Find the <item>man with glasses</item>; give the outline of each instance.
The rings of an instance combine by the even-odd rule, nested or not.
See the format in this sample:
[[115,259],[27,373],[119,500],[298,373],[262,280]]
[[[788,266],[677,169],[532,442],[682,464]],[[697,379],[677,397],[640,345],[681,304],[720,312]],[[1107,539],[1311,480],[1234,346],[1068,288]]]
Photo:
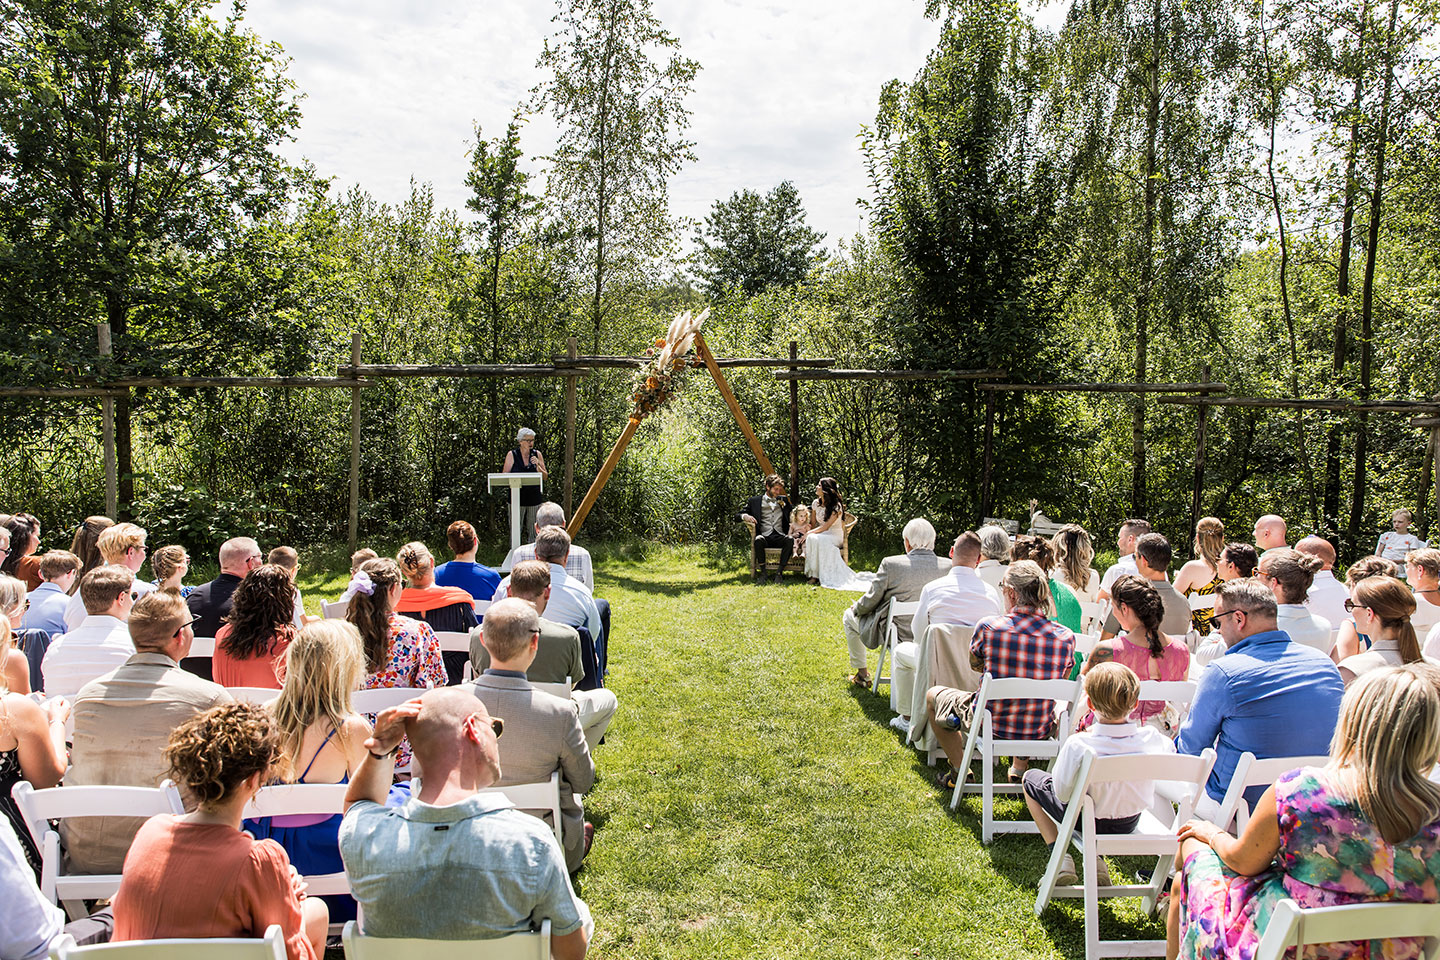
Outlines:
[[[73,705],[74,729],[71,766],[65,777],[66,785],[158,786],[169,774],[163,751],[173,730],[183,721],[232,699],[224,688],[179,669],[179,661],[188,653],[194,637],[189,609],[180,597],[164,592],[153,592],[134,602],[128,618],[128,632],[135,651],[121,666],[81,687]],[[96,818],[68,818],[61,822],[62,836],[76,873],[119,873],[134,834],[145,818]]]
[[[1204,820],[1214,818],[1242,753],[1249,751],[1259,759],[1327,754],[1345,687],[1334,661],[1318,650],[1293,641],[1284,631],[1277,629],[1276,597],[1265,583],[1255,578],[1230,580],[1218,587],[1213,622],[1227,649],[1200,673],[1196,695],[1175,742],[1179,754],[1199,755],[1207,746],[1216,749],[1216,761],[1203,795],[1196,804],[1196,815]],[[1257,786],[1246,792],[1246,801],[1253,806],[1265,788]]]
[[[529,931],[532,918],[551,920],[551,955],[559,960],[579,960],[585,956],[592,925],[588,908],[574,893],[559,846],[543,821],[515,810],[505,798],[477,792],[502,781],[502,746],[511,742],[514,725],[494,715],[464,687],[445,687],[381,712],[346,795],[347,810],[339,832],[340,849],[353,895],[363,909],[365,934],[378,937],[459,940],[491,939]],[[396,808],[385,805],[394,774],[394,755],[406,735],[425,774],[416,795]],[[497,605],[513,609],[524,602],[509,599]]]
[[[263,564],[264,557],[256,541],[246,536],[227,540],[219,550],[219,575],[213,580],[194,589],[186,601],[195,620],[193,627],[196,636],[213,638],[230,612],[233,592],[250,571]],[[204,665],[207,672],[209,667],[208,662]]]
[[87,683],[123,664],[135,652],[126,625],[135,599],[133,574],[126,566],[104,565],[89,571],[83,578],[75,596],[81,599],[86,615],[76,627],[50,643],[42,660],[45,696],[74,696]]
[[[144,529],[132,523],[125,522],[112,525],[104,530],[97,539],[96,548],[105,564],[125,567],[134,576],[145,562],[147,552],[146,543],[147,534]],[[74,630],[87,615],[87,611],[77,592],[71,599],[65,613],[65,620],[68,628]],[[137,579],[134,583],[133,590],[136,599],[154,590],[154,585]]]

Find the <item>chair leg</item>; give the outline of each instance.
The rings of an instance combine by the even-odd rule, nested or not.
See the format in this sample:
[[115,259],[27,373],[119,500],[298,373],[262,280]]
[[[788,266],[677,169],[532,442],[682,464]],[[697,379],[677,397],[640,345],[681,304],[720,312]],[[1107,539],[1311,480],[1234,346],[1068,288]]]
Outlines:
[[[879,687],[882,681],[883,669],[889,644],[888,635],[881,643],[875,672],[872,678],[872,692],[878,694]],[[892,672],[893,670],[893,660],[892,662]]]
[[988,845],[993,841],[994,833],[993,803],[994,791],[994,758],[990,739],[988,737],[981,746],[982,780],[982,841]]
[[968,730],[962,761],[956,770],[956,783],[949,806],[952,811],[957,808],[968,778],[970,766],[976,747],[977,732],[981,721],[978,716]]
[[1083,854],[1084,926],[1086,946],[1086,960],[1100,960],[1100,943],[1098,913],[1098,892],[1096,875],[1098,866],[1098,856],[1093,826],[1088,817],[1082,840]]

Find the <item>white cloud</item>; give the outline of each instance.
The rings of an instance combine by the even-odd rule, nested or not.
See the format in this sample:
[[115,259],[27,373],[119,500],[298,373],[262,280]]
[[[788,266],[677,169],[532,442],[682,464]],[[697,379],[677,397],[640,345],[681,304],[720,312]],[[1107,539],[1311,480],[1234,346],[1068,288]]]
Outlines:
[[[752,0],[656,0],[654,12],[680,41],[682,52],[703,66],[688,104],[697,160],[671,181],[673,213],[701,220],[715,201],[743,188],[766,190],[786,178],[795,181],[814,227],[827,233],[829,246],[852,235],[862,225],[856,200],[869,194],[857,137],[861,124],[873,121],[879,89],[889,78],[912,79],[938,38],[939,25],[924,18],[921,0],[872,0],[851,4],[806,0],[781,4]],[[308,158],[342,188],[356,183],[384,202],[403,200],[411,178],[432,184],[440,204],[462,210],[473,124],[478,121],[487,137],[501,134],[516,104],[542,76],[533,64],[551,27],[552,6],[542,0],[492,0],[489,4],[439,0],[249,0],[247,24],[264,38],[279,42],[293,59],[289,72],[304,95],[304,120],[289,154]],[[542,117],[527,124],[522,146],[529,155],[542,155],[553,145],[554,127]]]

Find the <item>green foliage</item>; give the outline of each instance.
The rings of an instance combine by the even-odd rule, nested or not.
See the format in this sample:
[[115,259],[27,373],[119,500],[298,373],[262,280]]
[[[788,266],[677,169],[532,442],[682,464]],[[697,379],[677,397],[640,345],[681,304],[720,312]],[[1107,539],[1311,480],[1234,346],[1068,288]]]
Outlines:
[[714,300],[733,289],[749,297],[763,292],[771,286],[795,285],[823,260],[823,252],[817,249],[825,236],[806,226],[804,208],[794,184],[787,179],[763,196],[749,189],[733,193],[728,200],[717,200],[696,236],[696,274],[707,294]]

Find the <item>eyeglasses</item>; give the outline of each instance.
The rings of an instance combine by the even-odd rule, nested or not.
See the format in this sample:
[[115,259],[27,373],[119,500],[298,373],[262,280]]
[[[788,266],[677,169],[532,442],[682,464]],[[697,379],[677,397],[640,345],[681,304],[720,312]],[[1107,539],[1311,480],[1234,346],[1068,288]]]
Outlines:
[[173,636],[178,638],[185,629],[192,626],[194,622],[198,622],[198,618],[193,618],[181,624],[174,633]]
[[1212,623],[1218,623],[1228,616],[1245,613],[1245,611],[1237,609],[1214,613],[1212,617]]
[[1357,603],[1352,599],[1346,599],[1342,605],[1347,613],[1352,613],[1356,609],[1364,609],[1368,610],[1372,609],[1363,604]]
[[[492,730],[497,740],[502,736],[505,724],[503,718],[497,717],[489,717],[488,724]],[[472,718],[478,719],[478,716],[472,715]]]

